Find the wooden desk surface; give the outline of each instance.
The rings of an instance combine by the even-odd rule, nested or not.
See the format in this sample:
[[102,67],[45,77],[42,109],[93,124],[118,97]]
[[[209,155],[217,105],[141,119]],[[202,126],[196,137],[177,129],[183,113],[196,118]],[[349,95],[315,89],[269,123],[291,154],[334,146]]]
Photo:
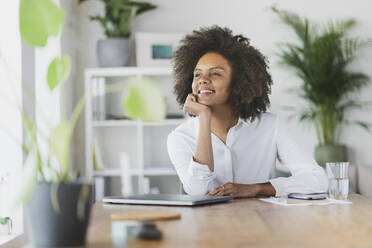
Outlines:
[[181,212],[181,220],[162,221],[156,222],[159,228],[163,233],[163,239],[159,241],[144,241],[134,240],[129,243],[127,247],[169,247],[173,248],[184,247],[188,248],[197,247],[210,248],[223,247],[327,247],[333,248],[350,247],[372,247],[372,200],[356,194],[351,194],[349,198],[353,203],[352,205],[302,206],[285,207],[264,202],[254,199],[246,199],[234,200],[228,203],[195,207],[174,207],[152,206],[118,205],[104,204],[100,202],[94,205],[87,236],[87,247],[111,247],[110,221],[110,214],[118,211],[151,210],[171,210]]

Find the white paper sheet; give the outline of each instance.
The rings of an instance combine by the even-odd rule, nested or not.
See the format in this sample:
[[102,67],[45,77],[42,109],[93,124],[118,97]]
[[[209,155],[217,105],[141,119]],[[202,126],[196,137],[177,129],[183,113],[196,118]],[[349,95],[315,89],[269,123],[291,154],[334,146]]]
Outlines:
[[328,198],[325,200],[300,200],[284,198],[271,197],[269,198],[259,198],[259,200],[274,204],[285,206],[301,206],[320,205],[343,204],[345,205],[349,204],[353,204],[352,203],[351,201],[343,200],[337,200]]

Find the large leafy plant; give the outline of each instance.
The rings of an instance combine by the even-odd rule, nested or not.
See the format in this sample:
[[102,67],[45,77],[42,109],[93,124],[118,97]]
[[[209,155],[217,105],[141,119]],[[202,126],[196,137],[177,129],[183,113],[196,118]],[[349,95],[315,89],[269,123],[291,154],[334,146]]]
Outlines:
[[[84,95],[76,105],[70,118],[62,117],[62,121],[58,124],[50,128],[50,132],[47,135],[40,130],[31,116],[30,116],[20,107],[24,125],[27,133],[27,139],[22,146],[26,156],[24,171],[24,178],[21,193],[18,199],[18,203],[25,202],[31,195],[38,181],[52,183],[53,187],[51,198],[54,208],[58,211],[58,202],[56,198],[56,191],[59,183],[70,183],[76,180],[79,174],[76,169],[71,168],[70,157],[70,148],[72,136],[78,119],[84,107],[86,100]],[[52,0],[21,0],[19,12],[20,33],[22,38],[31,48],[46,47],[48,40],[51,36],[58,36],[62,27],[65,15],[63,9],[54,4]],[[166,107],[162,93],[153,83],[146,80],[139,80],[128,89],[127,97],[124,103],[132,118],[136,118],[147,121],[158,121],[164,119]],[[70,70],[70,59],[68,55],[64,55],[61,57],[56,56],[49,64],[46,77],[48,86],[51,93],[60,86],[68,77]],[[82,192],[80,201],[87,195],[87,187],[84,187]],[[117,91],[119,89],[107,87],[107,92]],[[144,9],[139,10],[134,8],[134,13],[143,13]],[[47,150],[45,153],[41,146],[46,143],[47,145]],[[104,1],[111,4],[124,1]],[[132,3],[134,7],[138,3]]]
[[[148,11],[156,8],[156,6],[150,3],[144,2],[140,2],[128,0],[101,0],[105,6],[105,16],[91,16],[90,19],[94,20],[99,22],[105,31],[106,37],[118,37],[129,38],[131,33],[131,23],[134,17]],[[85,2],[87,0],[79,0],[79,3]]]
[[370,124],[359,120],[348,120],[345,114],[349,111],[355,109],[362,109],[366,104],[357,100],[352,97],[352,93],[357,92],[369,82],[369,78],[366,74],[351,69],[350,66],[357,57],[358,51],[368,43],[356,37],[351,37],[348,32],[356,26],[356,22],[353,18],[344,21],[330,22],[326,26],[322,26],[312,23],[306,18],[302,18],[295,14],[287,11],[283,11],[273,7],[272,9],[279,17],[281,21],[292,29],[298,38],[299,43],[284,43],[280,44],[280,50],[278,54],[281,64],[287,68],[291,69],[302,82],[299,89],[294,90],[299,96],[307,101],[308,106],[299,112],[299,120],[314,123],[319,145],[333,145],[337,144],[342,125],[355,124],[367,130],[370,128]]
[[[85,99],[83,97],[76,106],[70,118],[62,117],[63,121],[55,126],[50,128],[49,134],[42,133],[39,129],[37,125],[29,115],[20,108],[22,115],[25,129],[27,133],[27,138],[24,142],[23,149],[26,155],[23,185],[18,202],[23,202],[27,200],[32,193],[37,181],[48,182],[56,184],[63,182],[67,184],[76,179],[76,173],[71,170],[70,165],[70,144],[74,128],[85,103]],[[21,0],[19,12],[20,33],[23,40],[32,48],[41,47],[45,47],[50,36],[58,36],[64,21],[64,11],[50,0]],[[65,55],[61,57],[56,56],[49,64],[46,77],[48,86],[51,93],[63,83],[68,77],[70,70],[70,60],[69,56]],[[41,145],[47,143],[47,152],[42,152]]]

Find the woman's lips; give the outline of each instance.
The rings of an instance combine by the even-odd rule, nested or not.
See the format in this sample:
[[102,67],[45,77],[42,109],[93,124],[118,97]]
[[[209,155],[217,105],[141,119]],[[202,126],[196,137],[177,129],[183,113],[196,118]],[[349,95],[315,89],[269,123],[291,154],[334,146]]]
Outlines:
[[199,95],[209,95],[214,93],[216,91],[212,90],[202,89],[204,90],[199,90]]

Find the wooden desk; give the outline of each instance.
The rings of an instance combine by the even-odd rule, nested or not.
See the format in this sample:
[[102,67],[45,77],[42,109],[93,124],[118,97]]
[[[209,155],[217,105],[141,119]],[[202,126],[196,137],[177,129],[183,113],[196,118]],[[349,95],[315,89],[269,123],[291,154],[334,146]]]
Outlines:
[[228,203],[195,207],[173,207],[151,206],[117,205],[108,205],[101,202],[95,204],[91,217],[90,225],[88,230],[87,247],[111,247],[110,227],[111,223],[109,215],[113,212],[131,210],[156,210],[165,209],[177,211],[182,214],[181,219],[177,220],[156,222],[159,229],[163,231],[163,241],[144,241],[134,240],[127,247],[160,247],[183,248],[201,247],[205,248],[228,247],[327,247],[333,248],[350,247],[372,247],[372,200],[356,194],[352,194],[349,199],[354,203],[350,205],[307,206],[285,207],[264,202],[254,199],[247,199],[235,200]]

